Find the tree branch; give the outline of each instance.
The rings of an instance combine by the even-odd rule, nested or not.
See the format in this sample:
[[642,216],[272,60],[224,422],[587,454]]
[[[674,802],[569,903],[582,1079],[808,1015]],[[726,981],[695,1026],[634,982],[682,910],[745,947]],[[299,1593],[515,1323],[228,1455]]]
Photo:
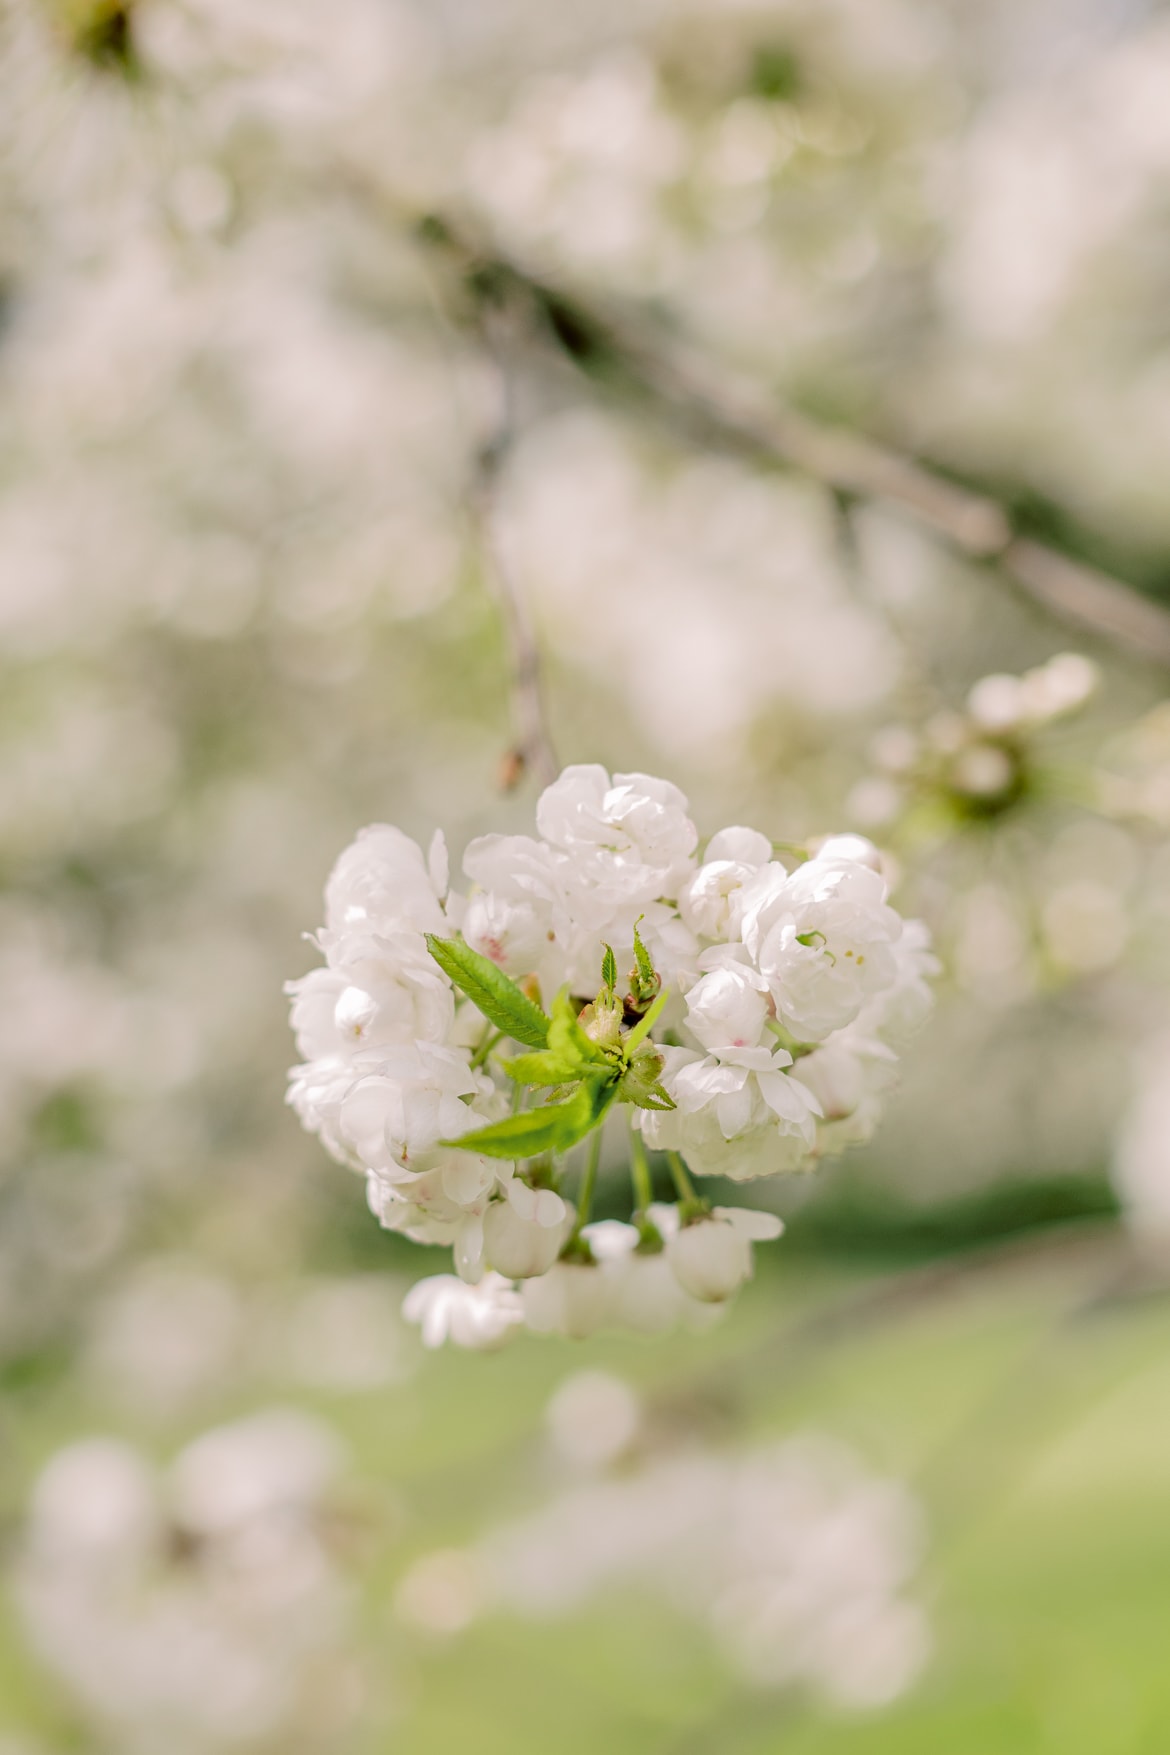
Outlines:
[[911,457],[846,430],[815,421],[763,394],[725,368],[699,364],[685,349],[650,332],[634,313],[592,300],[546,272],[480,239],[447,215],[425,219],[419,233],[454,257],[475,297],[498,300],[509,292],[537,314],[581,367],[643,399],[694,438],[767,464],[799,471],[840,493],[883,503],[904,512],[968,559],[996,564],[1025,595],[1062,620],[1160,666],[1170,667],[1170,612],[1123,581],[1052,546],[1022,534],[1007,508],[992,495],[952,482]]

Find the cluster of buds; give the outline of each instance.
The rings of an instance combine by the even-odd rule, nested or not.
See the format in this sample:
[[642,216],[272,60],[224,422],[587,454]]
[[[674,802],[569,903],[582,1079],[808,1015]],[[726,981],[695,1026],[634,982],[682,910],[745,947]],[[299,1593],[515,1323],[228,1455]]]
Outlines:
[[1019,802],[1036,784],[1035,738],[1047,727],[1080,711],[1098,690],[1099,674],[1091,659],[1066,652],[1021,675],[998,673],[981,677],[969,691],[964,710],[937,712],[919,731],[904,725],[890,725],[875,735],[871,751],[876,773],[858,787],[850,801],[855,815],[870,826],[885,825],[915,808],[942,814],[947,821],[995,818]]
[[[404,1307],[429,1344],[495,1345],[517,1329],[582,1336],[610,1324],[649,1332],[706,1316],[752,1273],[752,1243],[781,1233],[774,1213],[708,1203],[691,1176],[744,1180],[798,1171],[872,1131],[903,1034],[930,1006],[926,978],[935,968],[922,923],[905,921],[889,906],[876,850],[859,836],[833,836],[814,849],[778,848],[752,828],[722,829],[700,854],[684,795],[664,780],[581,765],[566,769],[537,802],[537,837],[489,835],[472,842],[463,858],[471,893],[451,890],[444,842],[436,835],[428,856],[397,828],[367,828],[339,859],[326,888],[326,924],[315,940],[327,963],[289,986],[302,1064],[292,1071],[289,1101],[335,1157],[365,1174],[369,1205],[385,1228],[453,1250],[455,1272],[419,1282]],[[591,1219],[606,1120],[624,1112],[632,1196],[629,1221]],[[661,1154],[678,1198],[656,1203],[650,1153]]]

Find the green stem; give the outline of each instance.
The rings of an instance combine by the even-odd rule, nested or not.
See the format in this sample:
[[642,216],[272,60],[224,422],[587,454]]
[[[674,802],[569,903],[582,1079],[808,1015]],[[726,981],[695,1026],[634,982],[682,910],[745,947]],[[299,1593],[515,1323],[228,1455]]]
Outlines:
[[635,1211],[645,1215],[653,1199],[652,1181],[650,1169],[641,1133],[631,1125],[629,1130],[630,1140],[631,1174],[635,1198]]
[[578,1211],[574,1234],[575,1236],[588,1221],[593,1199],[599,1164],[602,1140],[602,1131],[599,1126],[594,1132],[591,1139],[578,1197]]
[[671,1151],[666,1154],[669,1167],[680,1201],[687,1203],[696,1202],[698,1198],[692,1181],[681,1157],[677,1152]]
[[493,1031],[489,1028],[479,1045],[473,1053],[470,1064],[473,1069],[482,1066],[490,1053],[503,1037],[504,1032],[500,1030]]
[[804,1043],[795,1038],[779,1020],[772,1018],[766,1020],[767,1027],[777,1039],[778,1044],[789,1052],[795,1061],[814,1052],[817,1045]]
[[810,857],[807,847],[801,844],[783,840],[772,840],[773,852],[785,852],[797,857],[801,863],[807,862]]

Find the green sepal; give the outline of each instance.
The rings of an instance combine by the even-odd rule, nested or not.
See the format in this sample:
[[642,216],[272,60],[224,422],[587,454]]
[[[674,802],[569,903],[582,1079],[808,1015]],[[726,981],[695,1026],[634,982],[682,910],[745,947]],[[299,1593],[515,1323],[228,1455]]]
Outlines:
[[498,1029],[507,1036],[536,1049],[544,1049],[549,1039],[549,1019],[494,963],[474,950],[462,938],[443,939],[427,933],[426,940],[430,955],[454,983]]
[[622,1093],[624,1099],[640,1109],[663,1112],[676,1109],[676,1103],[660,1082],[656,1082],[637,1095],[626,1092]]

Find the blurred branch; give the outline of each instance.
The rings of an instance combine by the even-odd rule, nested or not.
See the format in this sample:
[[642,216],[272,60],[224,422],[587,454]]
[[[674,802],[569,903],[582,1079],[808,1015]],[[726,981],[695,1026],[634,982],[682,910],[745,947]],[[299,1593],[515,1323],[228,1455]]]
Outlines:
[[502,332],[503,313],[485,307],[480,313],[480,331],[486,353],[494,368],[496,408],[492,430],[479,449],[472,498],[489,580],[498,605],[508,657],[508,671],[513,743],[502,759],[500,777],[503,790],[511,790],[529,772],[542,787],[552,783],[559,771],[544,700],[540,651],[526,600],[512,571],[500,537],[497,513],[497,492],[500,475],[515,438],[512,382],[505,353],[506,337]]
[[452,256],[477,302],[514,296],[537,315],[581,368],[651,401],[676,430],[761,462],[799,471],[842,494],[880,502],[907,514],[969,560],[996,564],[1025,595],[1061,619],[1108,641],[1149,662],[1170,667],[1170,612],[1125,582],[1019,530],[1007,506],[991,495],[952,481],[907,455],[846,430],[805,417],[720,366],[704,365],[630,312],[596,301],[478,237],[450,216],[431,215],[419,225],[420,235]]
[[[811,1311],[782,1321],[733,1357],[720,1359],[714,1368],[704,1364],[687,1384],[691,1394],[705,1385],[724,1396],[765,1367],[775,1382],[806,1373],[830,1351],[861,1336],[870,1339],[888,1326],[922,1314],[933,1314],[973,1288],[1030,1282],[1038,1272],[1067,1273],[1090,1288],[1082,1308],[1084,1312],[1102,1310],[1137,1298],[1164,1295],[1170,1281],[1164,1268],[1145,1259],[1125,1230],[1114,1219],[1055,1224],[1031,1233],[990,1242],[927,1263],[879,1274],[872,1280],[815,1306]],[[1105,1285],[1111,1288],[1110,1298],[1101,1297]]]

